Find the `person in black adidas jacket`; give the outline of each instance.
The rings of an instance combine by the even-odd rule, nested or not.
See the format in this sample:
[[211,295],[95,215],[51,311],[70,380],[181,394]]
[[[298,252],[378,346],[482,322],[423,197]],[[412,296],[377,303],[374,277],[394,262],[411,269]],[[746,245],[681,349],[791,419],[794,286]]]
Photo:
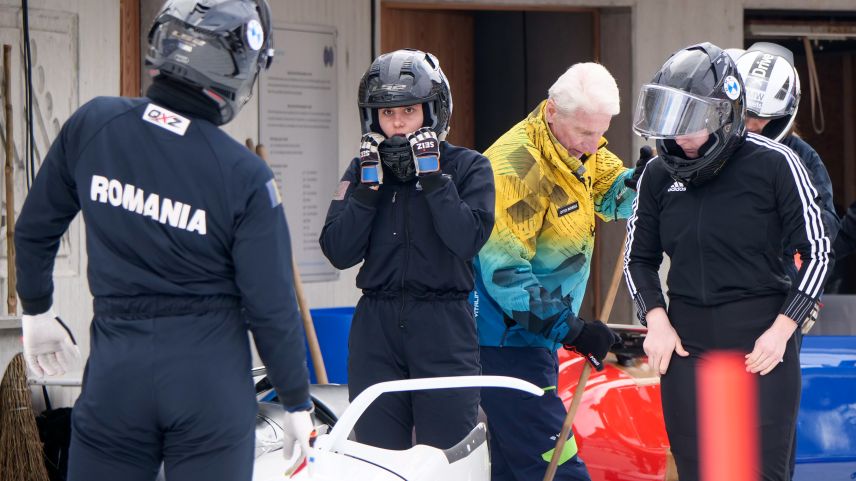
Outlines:
[[[735,60],[746,91],[747,104],[745,121],[747,130],[779,142],[793,150],[803,163],[811,178],[812,184],[820,195],[821,214],[830,239],[835,239],[839,226],[839,220],[834,207],[832,183],[823,161],[811,145],[797,135],[793,126],[798,109],[801,93],[799,74],[794,66],[793,53],[782,45],[766,42],[757,42]],[[798,271],[794,247],[787,246],[784,253],[795,262],[786,262],[786,271],[792,283],[797,277]],[[798,351],[801,347],[802,335],[812,328],[817,315],[796,331]],[[791,451],[790,471],[792,475],[795,469],[796,449],[795,443]],[[820,313],[819,303],[813,313]]]
[[[759,374],[760,402],[759,425],[763,479],[773,481],[789,480],[789,455],[794,435],[800,387],[800,375],[795,330],[805,321],[818,298],[831,264],[831,246],[818,203],[819,196],[799,158],[790,149],[762,136],[745,133],[743,87],[731,57],[709,42],[677,51],[641,92],[633,128],[638,134],[656,139],[660,156],[651,161],[639,181],[637,199],[628,226],[625,260],[626,280],[642,321],[649,327],[644,346],[651,366],[661,374],[663,413],[681,481],[698,479],[698,447],[696,425],[695,364],[710,350],[735,350],[745,352],[747,371]],[[783,241],[795,247],[804,261],[794,284],[787,278],[782,250]],[[667,282],[670,302],[667,312],[658,274],[664,251],[671,259]]]
[[[343,270],[364,261],[355,282],[364,293],[356,308],[349,339],[349,393],[351,400],[377,382],[413,378],[480,374],[475,319],[467,297],[474,287],[473,259],[490,235],[494,220],[494,183],[489,160],[476,152],[444,142],[453,105],[447,81],[435,56],[408,48],[379,56],[372,64],[360,83],[359,96],[363,135],[359,155],[348,167],[330,206],[320,240],[322,250],[334,266]],[[446,449],[463,439],[476,425],[479,398],[478,389],[429,391],[385,395],[373,403],[355,426],[358,441],[387,449],[411,448],[413,426],[417,443]]]
[[68,481],[155,479],[162,462],[168,480],[250,481],[253,472],[256,403],[247,330],[252,332],[260,355],[285,409],[283,455],[293,459],[290,471],[310,452],[309,439],[313,428],[302,327],[293,290],[289,233],[274,176],[265,163],[217,127],[230,121],[245,104],[260,69],[268,65],[272,55],[270,11],[265,0],[239,0],[198,9],[196,0],[173,0],[164,5],[151,30],[147,64],[158,73],[145,98],[99,97],[79,108],[64,125],[43,162],[16,223],[18,291],[23,306],[24,352],[31,370],[38,375],[63,373],[74,348],[52,307],[54,259],[63,233],[79,211],[85,219],[89,286],[94,298],[89,355],[80,396],[73,407]]

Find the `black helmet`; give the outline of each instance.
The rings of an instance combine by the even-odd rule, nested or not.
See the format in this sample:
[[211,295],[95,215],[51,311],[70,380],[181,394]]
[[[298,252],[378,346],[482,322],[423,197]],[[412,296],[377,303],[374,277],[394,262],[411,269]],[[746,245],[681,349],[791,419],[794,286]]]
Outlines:
[[776,141],[780,141],[791,131],[797,112],[801,93],[799,76],[794,66],[793,54],[789,49],[777,44],[765,42],[758,42],[753,45],[735,61],[746,90],[746,104],[747,114],[759,118],[771,120],[764,128],[762,134]]
[[153,69],[153,76],[158,74],[199,89],[219,105],[221,125],[232,120],[251,96],[253,86],[260,70],[268,68],[273,57],[270,10],[266,0],[167,0],[155,20],[148,34],[149,49],[146,55],[146,65]]
[[441,69],[437,58],[432,54],[413,49],[404,49],[380,55],[371,65],[362,78],[359,86],[358,99],[363,134],[370,132],[382,133],[377,114],[377,108],[398,107],[423,103],[424,127],[429,127],[435,132],[440,140],[444,140],[450,128],[449,124],[453,106],[451,93],[447,79]]
[[[656,144],[667,170],[673,178],[687,185],[700,185],[716,175],[736,148],[742,143],[745,134],[744,113],[745,93],[735,63],[725,51],[710,43],[702,43],[685,48],[673,54],[655,75],[651,82],[642,87],[635,112],[634,131],[643,137],[657,139]],[[709,139],[699,150],[699,157],[689,160],[674,138],[698,132],[708,132]]]

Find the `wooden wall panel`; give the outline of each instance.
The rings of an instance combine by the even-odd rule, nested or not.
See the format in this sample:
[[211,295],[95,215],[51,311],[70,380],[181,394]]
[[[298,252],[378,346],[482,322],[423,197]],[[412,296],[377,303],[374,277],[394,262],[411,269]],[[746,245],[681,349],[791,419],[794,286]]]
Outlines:
[[472,148],[475,142],[473,105],[474,101],[473,88],[474,80],[473,17],[471,12],[463,11],[421,10],[407,10],[390,8],[382,4],[381,13],[381,53],[403,48],[415,48],[433,53],[439,59],[441,67],[449,80],[454,103],[454,108],[448,140],[454,144]]

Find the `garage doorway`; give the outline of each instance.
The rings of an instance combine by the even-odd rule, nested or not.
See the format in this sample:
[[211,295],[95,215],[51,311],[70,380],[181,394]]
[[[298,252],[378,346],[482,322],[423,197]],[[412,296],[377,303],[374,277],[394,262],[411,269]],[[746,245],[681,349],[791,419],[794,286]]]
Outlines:
[[[409,47],[428,51],[436,55],[451,84],[454,100],[454,111],[449,138],[451,143],[484,151],[502,134],[522,119],[546,97],[548,88],[572,64],[585,61],[598,61],[606,66],[617,79],[621,97],[621,114],[614,118],[607,136],[611,149],[630,166],[636,158],[630,156],[633,138],[631,120],[635,94],[632,90],[631,12],[629,8],[595,8],[469,4],[441,5],[412,2],[381,2],[379,53]],[[598,318],[623,241],[624,223],[598,223],[596,245],[589,288],[579,314],[586,318]],[[632,303],[623,287],[618,293],[611,322],[632,323]]]

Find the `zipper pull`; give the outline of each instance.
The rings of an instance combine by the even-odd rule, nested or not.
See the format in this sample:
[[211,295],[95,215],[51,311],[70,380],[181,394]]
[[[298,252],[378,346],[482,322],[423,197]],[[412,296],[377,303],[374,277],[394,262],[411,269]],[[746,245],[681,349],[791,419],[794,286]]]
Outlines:
[[396,190],[393,194],[392,201],[392,203],[395,203],[396,201],[397,192]]

